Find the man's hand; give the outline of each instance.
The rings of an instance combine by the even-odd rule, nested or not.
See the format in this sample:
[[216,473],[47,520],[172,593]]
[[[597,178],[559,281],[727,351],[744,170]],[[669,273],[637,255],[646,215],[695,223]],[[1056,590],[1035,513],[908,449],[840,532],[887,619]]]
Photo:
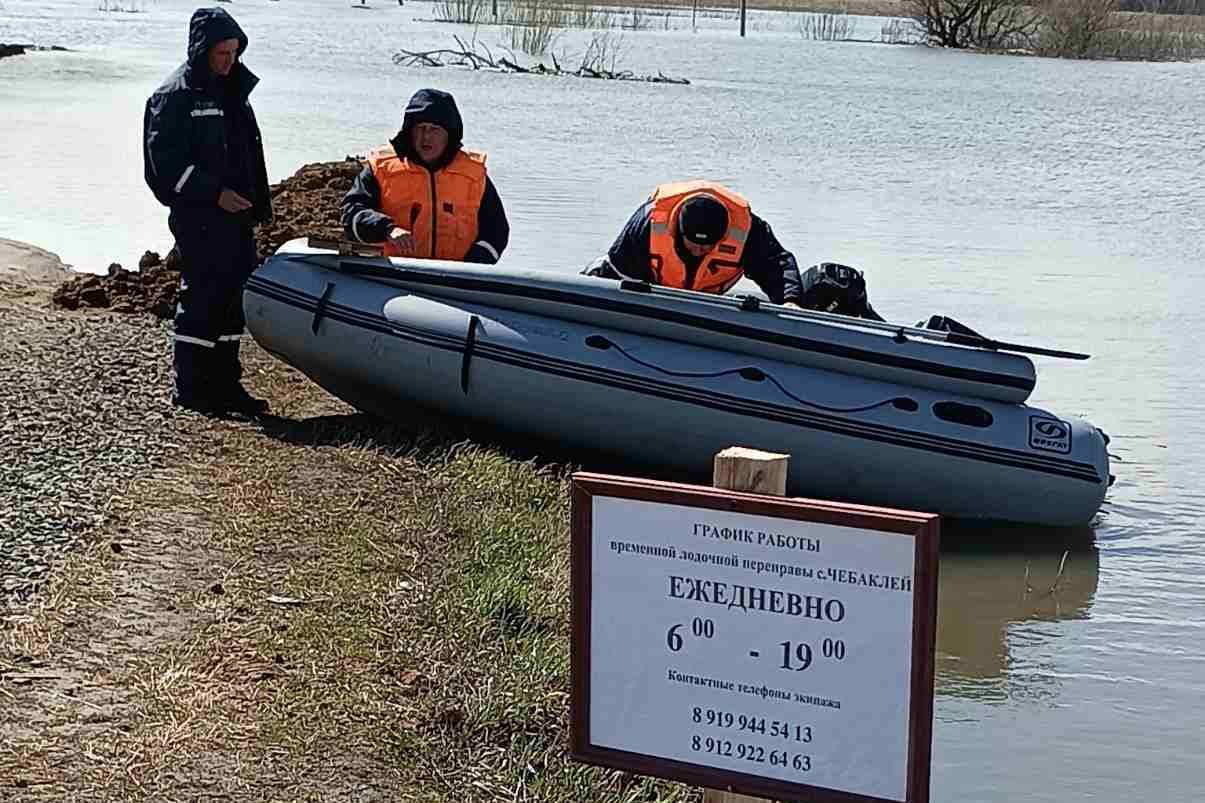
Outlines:
[[803,309],[799,304],[793,301],[786,301],[781,305],[783,306],[796,309]]
[[227,188],[223,188],[218,200],[218,204],[223,210],[232,214],[250,209],[252,206],[251,202],[236,192]]
[[416,242],[412,233],[395,225],[387,232],[387,240],[404,256],[413,256],[416,248]]

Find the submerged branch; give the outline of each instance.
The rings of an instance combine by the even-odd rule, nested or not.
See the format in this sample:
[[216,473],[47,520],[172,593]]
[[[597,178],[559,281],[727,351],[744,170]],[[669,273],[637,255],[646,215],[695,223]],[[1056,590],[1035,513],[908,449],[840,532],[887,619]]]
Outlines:
[[[467,43],[458,36],[453,36],[459,48],[446,48],[418,51],[401,50],[392,57],[396,65],[433,67],[456,66],[518,73],[660,83],[685,85],[691,82],[685,78],[667,76],[659,70],[656,75],[638,75],[628,70],[615,70],[613,49],[593,42],[576,70],[563,69],[554,55],[551,68],[542,62],[522,66],[515,58],[500,57],[495,58],[487,46],[475,40]],[[610,60],[610,65],[601,63]]]

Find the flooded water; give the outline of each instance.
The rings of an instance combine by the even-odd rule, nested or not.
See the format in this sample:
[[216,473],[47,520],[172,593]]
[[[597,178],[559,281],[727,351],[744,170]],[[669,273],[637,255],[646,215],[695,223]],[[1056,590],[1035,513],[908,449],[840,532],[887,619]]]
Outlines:
[[[406,97],[430,84],[454,92],[466,119],[466,144],[484,150],[513,225],[506,264],[573,272],[606,247],[628,214],[658,181],[707,175],[739,189],[804,265],[827,258],[866,269],[875,306],[890,319],[912,322],[936,312],[953,316],[996,338],[1092,352],[1087,363],[1039,359],[1035,404],[1088,418],[1111,434],[1116,482],[1092,531],[1067,536],[1038,530],[947,533],[941,568],[933,801],[1198,800],[1205,785],[1199,745],[1205,728],[1205,558],[1201,554],[1205,421],[1199,341],[1205,333],[1205,155],[1200,132],[1205,99],[1205,64],[1112,64],[985,56],[876,45],[804,42],[791,15],[755,14],[748,39],[738,39],[734,19],[707,19],[693,32],[685,15],[622,36],[619,68],[691,78],[690,87],[395,67],[394,52],[447,46],[468,28],[434,23],[430,4],[376,1],[366,10],[340,0],[240,0],[229,8],[251,37],[246,61],[264,80],[253,99],[264,130],[271,179],[282,179],[304,163],[363,153],[394,133]],[[0,0],[0,40],[74,47],[0,61],[0,235],[48,247],[81,270],[101,270],[112,260],[131,266],[144,249],[168,250],[165,214],[141,183],[140,112],[145,97],[183,56],[190,2],[138,0],[143,14],[104,13],[94,0]],[[565,33],[555,47],[564,64],[579,58],[590,32]],[[494,47],[506,36],[498,27],[481,27],[476,36]],[[882,20],[862,19],[856,37],[877,38]]]

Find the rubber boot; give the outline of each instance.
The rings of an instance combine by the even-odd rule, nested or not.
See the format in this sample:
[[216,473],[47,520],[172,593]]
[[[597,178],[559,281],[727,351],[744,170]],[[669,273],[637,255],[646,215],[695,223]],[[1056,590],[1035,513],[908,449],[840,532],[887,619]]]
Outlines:
[[267,412],[270,404],[265,400],[254,397],[241,384],[242,369],[239,357],[240,339],[220,340],[215,349],[214,382],[220,393],[222,401],[229,411],[253,416]]
[[209,415],[220,414],[223,406],[213,393],[214,387],[211,370],[214,348],[178,339],[173,342],[173,360],[172,364],[173,386],[172,402],[175,406]]

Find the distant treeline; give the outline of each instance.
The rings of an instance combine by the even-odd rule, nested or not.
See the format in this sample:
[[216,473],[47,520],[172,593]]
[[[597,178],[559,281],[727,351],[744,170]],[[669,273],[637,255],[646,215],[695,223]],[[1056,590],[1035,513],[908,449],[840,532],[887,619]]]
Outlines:
[[1148,12],[1168,14],[1180,14],[1205,15],[1205,0],[1119,0],[1119,10],[1134,12]]

